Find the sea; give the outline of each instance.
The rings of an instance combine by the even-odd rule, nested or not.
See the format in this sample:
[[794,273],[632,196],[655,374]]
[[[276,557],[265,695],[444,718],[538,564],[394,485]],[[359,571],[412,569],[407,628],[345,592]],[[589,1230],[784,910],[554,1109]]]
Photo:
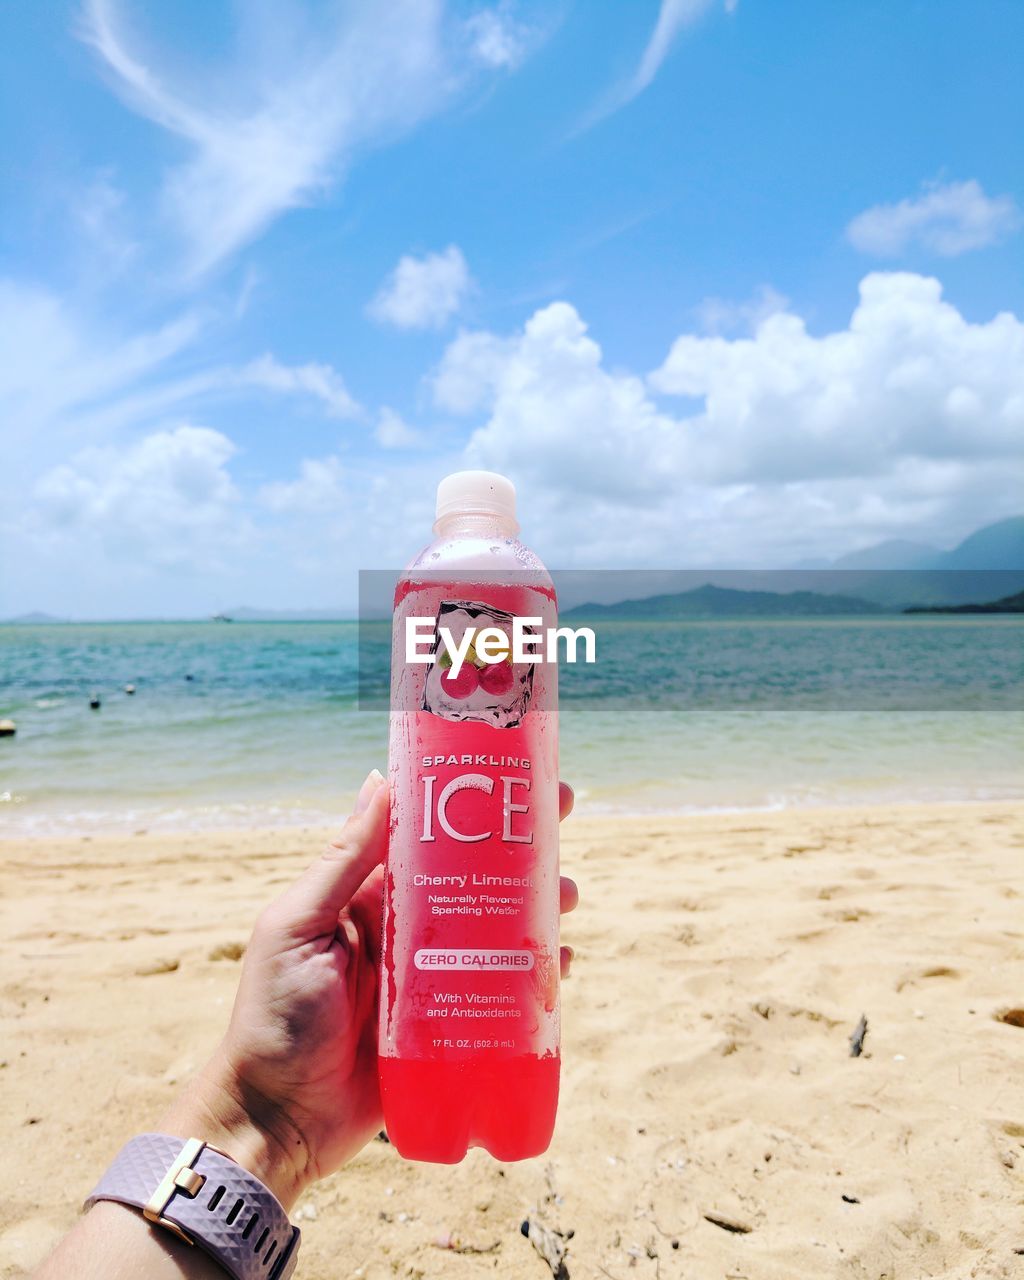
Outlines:
[[[845,619],[597,623],[594,665],[564,663],[560,676],[561,773],[576,789],[578,810],[588,813],[694,813],[903,802],[1004,800],[1024,797],[1024,618],[921,615]],[[327,824],[341,821],[368,769],[387,766],[387,624],[344,622],[139,622],[0,626],[0,717],[16,721],[17,735],[0,738],[0,835]]]

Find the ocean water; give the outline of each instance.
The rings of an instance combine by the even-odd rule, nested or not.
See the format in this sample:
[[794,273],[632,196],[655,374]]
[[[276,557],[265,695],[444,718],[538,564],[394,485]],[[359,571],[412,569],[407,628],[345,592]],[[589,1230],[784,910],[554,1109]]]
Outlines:
[[[605,622],[597,626],[597,664],[563,667],[561,699],[562,774],[576,786],[580,810],[686,812],[899,801],[1016,798],[1024,795],[1024,624],[1013,618],[916,617],[854,620],[659,623]],[[387,630],[344,623],[139,623],[0,627],[0,716],[17,720],[17,737],[0,739],[0,833],[330,823],[346,813],[362,777],[386,755]],[[93,691],[103,699],[98,712],[88,706]]]

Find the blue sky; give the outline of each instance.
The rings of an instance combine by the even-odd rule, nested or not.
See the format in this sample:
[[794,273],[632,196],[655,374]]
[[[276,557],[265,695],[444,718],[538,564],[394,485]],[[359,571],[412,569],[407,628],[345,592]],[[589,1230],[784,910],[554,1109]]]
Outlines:
[[554,566],[782,565],[899,536],[951,545],[979,525],[1024,507],[1024,164],[1023,7],[1014,0],[802,4],[753,0],[444,4],[439,0],[322,4],[259,0],[144,6],[137,0],[87,0],[79,4],[11,4],[0,17],[0,422],[5,494],[0,520],[0,617],[36,608],[73,616],[201,614],[242,602],[287,609],[350,602],[356,568],[398,565],[426,538],[436,480],[458,466],[491,465],[517,480],[525,535]]

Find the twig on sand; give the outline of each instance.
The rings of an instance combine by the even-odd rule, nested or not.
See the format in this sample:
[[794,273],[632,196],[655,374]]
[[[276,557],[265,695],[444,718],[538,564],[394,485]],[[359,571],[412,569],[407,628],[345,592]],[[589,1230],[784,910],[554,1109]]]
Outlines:
[[449,1252],[465,1255],[481,1255],[496,1254],[501,1250],[502,1244],[500,1239],[487,1246],[479,1246],[467,1243],[462,1243],[450,1236],[446,1243],[436,1242],[436,1247],[444,1249]]
[[861,1056],[868,1028],[868,1023],[866,1015],[862,1014],[849,1040],[850,1046],[850,1056],[856,1058]]
[[704,1219],[710,1223],[717,1226],[726,1231],[739,1234],[746,1234],[752,1232],[752,1226],[718,1213],[703,1213]]
[[550,1268],[554,1280],[569,1280],[569,1272],[565,1262],[569,1236],[563,1236],[561,1232],[545,1226],[536,1220],[528,1218],[521,1223],[521,1234],[528,1239],[537,1252]]

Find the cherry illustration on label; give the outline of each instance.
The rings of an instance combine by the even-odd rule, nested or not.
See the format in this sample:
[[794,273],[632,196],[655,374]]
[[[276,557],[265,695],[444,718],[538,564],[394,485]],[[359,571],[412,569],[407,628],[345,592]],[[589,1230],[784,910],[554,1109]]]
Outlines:
[[512,687],[514,680],[514,672],[508,659],[485,665],[479,673],[479,685],[488,693],[499,696],[508,692]]
[[476,667],[469,662],[465,662],[456,676],[451,668],[444,671],[440,679],[443,690],[451,698],[458,700],[463,700],[469,697],[483,682],[482,678]]

